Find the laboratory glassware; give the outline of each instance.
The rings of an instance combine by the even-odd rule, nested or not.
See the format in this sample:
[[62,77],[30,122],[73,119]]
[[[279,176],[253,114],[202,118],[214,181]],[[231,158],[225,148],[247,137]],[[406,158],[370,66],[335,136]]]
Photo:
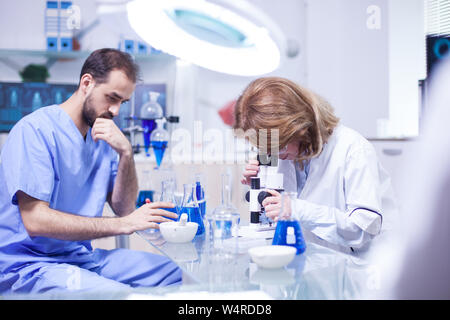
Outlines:
[[[177,201],[176,197],[175,196],[175,182],[173,179],[169,179],[162,182],[160,201],[163,202],[169,202],[174,204],[176,206],[173,208],[163,208],[164,210],[176,213],[178,215],[180,215],[180,205]],[[177,218],[173,219],[174,218],[166,217],[172,220],[176,221],[178,220]]]
[[306,249],[306,244],[302,232],[299,221],[292,217],[295,210],[295,201],[297,198],[297,192],[284,192],[281,196],[282,198],[280,211],[272,244],[273,245],[283,245],[292,246],[297,249],[297,255],[303,253]]
[[154,190],[151,190],[150,183],[150,171],[146,169],[143,173],[143,181],[141,185],[136,203],[136,208],[140,207],[146,203],[146,199],[149,199],[152,203],[153,201]]
[[217,239],[225,239],[239,234],[237,229],[240,221],[240,215],[238,211],[231,202],[231,177],[229,173],[223,173],[222,176],[222,195],[221,204],[213,210],[212,217],[212,223],[214,238]]
[[197,223],[199,226],[196,235],[201,235],[205,232],[205,228],[198,203],[196,195],[195,184],[184,184],[184,192],[179,218],[185,212],[188,216],[188,221]]
[[166,121],[165,117],[160,119],[156,119],[157,127],[151,134],[150,139],[150,143],[155,155],[158,169],[161,164],[169,139],[169,135],[168,131],[163,128],[164,124]]
[[197,173],[195,176],[196,189],[196,193],[197,199],[200,209],[201,214],[203,219],[205,218],[206,210],[206,200],[205,195],[204,184],[202,180],[203,176],[201,173]]
[[149,91],[149,101],[142,106],[140,112],[140,117],[142,121],[142,125],[144,138],[144,144],[146,155],[149,156],[150,140],[150,136],[152,132],[156,128],[156,124],[155,120],[163,117],[163,110],[161,106],[157,101],[160,94],[157,92]]
[[138,196],[138,198],[136,202],[136,208],[138,208],[142,206],[142,205],[146,203],[146,199],[150,200],[150,202],[153,202],[153,197],[154,191],[152,190],[140,190]]

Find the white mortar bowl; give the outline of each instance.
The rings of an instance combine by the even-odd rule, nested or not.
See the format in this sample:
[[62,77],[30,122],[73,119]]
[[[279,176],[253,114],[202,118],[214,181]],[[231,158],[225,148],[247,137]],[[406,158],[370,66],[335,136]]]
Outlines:
[[250,248],[248,252],[253,262],[262,268],[272,269],[281,268],[289,264],[294,258],[296,254],[296,248],[290,246],[274,245],[267,246],[262,246]]
[[164,222],[159,224],[159,228],[161,233],[163,237],[167,242],[174,243],[183,243],[192,241],[196,234],[198,228],[198,224],[193,222],[188,222],[184,225],[182,225],[178,222]]

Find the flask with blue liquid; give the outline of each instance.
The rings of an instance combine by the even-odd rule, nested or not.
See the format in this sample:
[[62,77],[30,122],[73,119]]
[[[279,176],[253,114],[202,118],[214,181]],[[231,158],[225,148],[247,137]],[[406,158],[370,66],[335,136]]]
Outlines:
[[161,164],[166,149],[168,144],[169,136],[169,132],[163,128],[164,124],[166,121],[165,117],[160,119],[156,119],[157,127],[151,134],[150,139],[150,144],[153,149],[156,160],[157,166],[159,168]]
[[299,221],[292,217],[295,210],[295,199],[297,199],[297,192],[284,192],[282,195],[282,200],[281,207],[273,240],[271,245],[283,245],[292,246],[297,249],[297,254],[302,254],[306,249],[306,244],[304,239]]
[[163,110],[161,106],[157,101],[160,94],[157,92],[152,92],[151,90],[148,94],[148,101],[141,107],[140,114],[140,119],[142,120],[142,124],[144,139],[144,145],[145,151],[147,156],[150,156],[149,149],[150,148],[151,134],[156,127],[156,123],[155,120],[163,117]]
[[206,201],[205,194],[204,185],[202,181],[202,174],[198,172],[195,176],[195,183],[197,200],[199,205],[201,214],[203,219],[205,218],[206,210]]
[[199,225],[196,235],[202,235],[205,231],[204,225],[197,199],[196,194],[196,184],[184,184],[184,194],[181,206],[179,217],[180,218],[183,213],[186,213],[188,217],[188,222],[193,222]]
[[154,201],[153,196],[154,192],[151,188],[150,181],[151,181],[150,172],[149,170],[145,170],[143,173],[143,181],[140,185],[138,197],[136,201],[136,208],[138,208],[145,204],[147,199],[152,202]]

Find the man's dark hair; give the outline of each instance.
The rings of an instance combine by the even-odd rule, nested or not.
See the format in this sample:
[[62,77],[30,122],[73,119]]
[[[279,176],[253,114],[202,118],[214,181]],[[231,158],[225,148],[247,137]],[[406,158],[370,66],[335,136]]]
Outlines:
[[105,83],[108,79],[109,73],[113,70],[120,70],[124,72],[130,81],[131,80],[135,84],[139,79],[139,66],[134,62],[132,57],[127,53],[114,49],[108,48],[104,48],[93,51],[85,61],[81,70],[80,77],[80,82],[82,76],[88,72],[95,80],[97,84]]

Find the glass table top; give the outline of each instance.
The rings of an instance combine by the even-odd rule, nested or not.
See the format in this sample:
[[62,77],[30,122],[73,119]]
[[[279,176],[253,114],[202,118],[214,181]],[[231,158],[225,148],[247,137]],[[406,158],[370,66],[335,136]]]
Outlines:
[[266,269],[258,267],[251,259],[247,251],[251,247],[271,244],[272,239],[254,239],[239,237],[231,238],[220,241],[214,241],[212,237],[203,235],[195,237],[192,242],[179,244],[166,242],[158,230],[138,232],[148,243],[175,262],[182,269],[184,286],[193,290],[202,290],[210,292],[227,292],[253,290],[261,290],[273,299],[360,299],[362,291],[367,288],[370,278],[369,266],[361,259],[309,242],[304,253],[296,256],[293,261],[284,268],[276,269]]
[[219,243],[204,235],[195,237],[192,242],[179,244],[169,243],[165,241],[159,231],[152,232],[148,230],[137,233],[153,247],[174,261],[183,270],[183,285],[147,288],[143,287],[120,291],[65,292],[47,293],[35,295],[15,295],[6,297],[10,299],[58,299],[81,300],[112,299],[188,300],[242,300],[260,300],[271,299],[284,300],[365,299],[367,292],[377,288],[377,274],[373,266],[358,258],[309,242],[304,253],[295,257],[293,261],[284,268],[276,269],[263,269],[253,263],[247,251],[252,247],[272,244],[270,239],[229,238]]

